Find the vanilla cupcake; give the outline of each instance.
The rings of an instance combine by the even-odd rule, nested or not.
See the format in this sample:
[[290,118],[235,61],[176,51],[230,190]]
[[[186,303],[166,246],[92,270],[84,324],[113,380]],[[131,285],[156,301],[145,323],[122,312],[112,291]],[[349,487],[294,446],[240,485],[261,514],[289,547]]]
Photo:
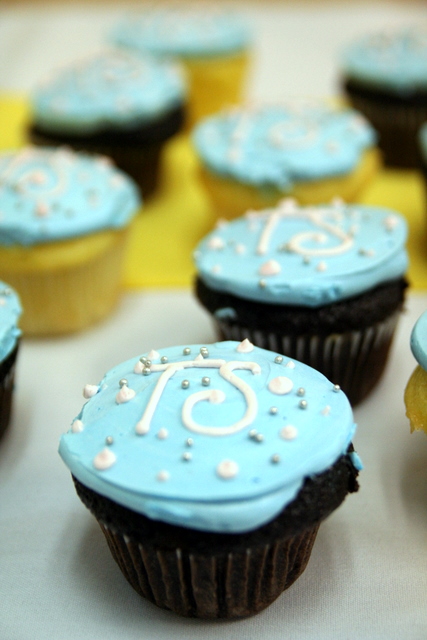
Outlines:
[[68,145],[77,150],[82,150],[111,157],[117,166],[133,178],[139,186],[145,199],[156,191],[161,168],[161,156],[166,142],[181,129],[184,117],[186,98],[186,85],[183,75],[177,65],[131,54],[127,51],[108,49],[86,59],[81,60],[51,73],[49,78],[34,89],[30,99],[31,121],[29,136],[34,144],[47,146]]
[[249,209],[272,206],[285,196],[292,196],[305,205],[330,201],[334,197],[340,197],[346,201],[353,201],[376,173],[380,163],[379,154],[375,146],[376,136],[371,126],[356,111],[331,108],[322,102],[262,106],[225,111],[206,119],[197,126],[193,134],[193,141],[200,164],[201,179],[212,201],[215,214],[228,218],[237,217]]
[[112,34],[113,44],[144,53],[149,53],[161,58],[170,58],[179,60],[186,70],[189,81],[189,99],[188,122],[190,126],[207,115],[216,112],[224,106],[241,102],[244,95],[246,78],[249,64],[250,34],[247,26],[241,16],[233,12],[209,3],[198,3],[160,6],[152,5],[137,13],[131,14],[116,26]]
[[298,578],[307,565],[320,523],[342,503],[348,493],[356,490],[360,462],[351,444],[355,429],[351,407],[344,393],[317,371],[281,355],[257,348],[247,340],[153,350],[116,366],[97,384],[86,385],[83,392],[87,401],[61,439],[59,452],[72,474],[79,497],[98,520],[113,556],[127,580],[139,594],[161,607],[188,617],[229,619],[247,617],[264,609]]
[[79,330],[101,319],[114,308],[121,291],[122,265],[130,222],[140,206],[139,190],[130,178],[112,166],[108,158],[78,153],[65,149],[47,149],[28,147],[19,151],[1,153],[0,158],[0,277],[18,291],[24,311],[21,326],[26,335],[58,334]]
[[276,208],[248,212],[245,216],[228,222],[224,221],[201,241],[194,254],[197,277],[195,290],[197,298],[213,319],[220,338],[239,340],[247,338],[257,346],[278,351],[313,366],[344,389],[352,404],[357,404],[370,393],[381,378],[404,301],[408,260],[406,249],[407,225],[404,217],[389,209],[337,202],[327,205],[301,207],[291,200],[284,200]]

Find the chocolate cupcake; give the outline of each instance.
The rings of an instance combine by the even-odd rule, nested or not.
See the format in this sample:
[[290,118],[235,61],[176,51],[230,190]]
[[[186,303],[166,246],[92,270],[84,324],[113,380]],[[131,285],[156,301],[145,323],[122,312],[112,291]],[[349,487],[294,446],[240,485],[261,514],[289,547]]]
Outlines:
[[301,363],[256,347],[248,341],[160,349],[122,363],[107,373],[98,385],[86,385],[84,393],[88,400],[60,442],[59,452],[72,474],[79,497],[98,520],[116,562],[136,591],[159,606],[184,616],[206,618],[242,618],[263,610],[297,579],[306,566],[320,523],[341,504],[348,492],[356,491],[360,463],[351,445],[355,427],[351,408],[345,394],[318,372]]
[[386,165],[400,167],[417,167],[419,162],[417,138],[418,129],[427,118],[427,31],[415,28],[410,29],[406,28],[398,31],[369,34],[350,45],[343,54],[341,65],[343,89],[353,106],[365,115],[379,134],[379,143]]
[[11,416],[16,362],[19,346],[21,331],[18,325],[20,316],[22,311],[19,298],[15,291],[8,285],[0,281],[0,439],[2,438],[9,424]]
[[196,294],[200,302],[213,317],[220,337],[224,339],[242,340],[248,338],[258,346],[275,350],[302,361],[317,369],[343,388],[353,405],[359,402],[375,387],[383,372],[396,325],[403,305],[406,282],[407,255],[405,248],[407,225],[402,216],[391,210],[360,205],[346,205],[338,201],[328,205],[300,207],[293,201],[285,200],[277,208],[248,212],[245,216],[227,223],[223,222],[201,241],[195,252],[197,274]]
[[185,81],[176,64],[157,61],[147,57],[143,58],[122,50],[107,50],[99,54],[59,70],[35,89],[31,97],[31,123],[29,134],[32,143],[45,146],[69,145],[76,150],[82,150],[111,157],[117,166],[131,176],[140,186],[144,199],[155,191],[159,177],[161,153],[165,143],[180,130],[183,122],[186,97]]

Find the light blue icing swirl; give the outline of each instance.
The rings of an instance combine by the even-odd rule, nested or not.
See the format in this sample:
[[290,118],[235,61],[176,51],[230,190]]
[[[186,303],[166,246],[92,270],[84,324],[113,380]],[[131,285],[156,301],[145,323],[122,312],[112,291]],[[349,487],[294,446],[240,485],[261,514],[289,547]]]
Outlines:
[[0,281],[0,362],[4,361],[6,357],[10,354],[15,347],[18,339],[21,335],[21,331],[18,326],[18,322],[22,312],[20,301],[16,292],[7,284]]
[[417,321],[412,330],[410,341],[411,350],[418,363],[423,369],[427,371],[427,312],[424,312]]
[[193,135],[193,142],[202,163],[210,171],[223,177],[256,187],[273,186],[284,192],[290,190],[295,183],[339,176],[351,172],[360,161],[362,153],[376,143],[376,134],[370,125],[355,111],[334,109],[318,103],[287,104],[276,106],[263,106],[258,108],[226,111],[206,119],[197,126]]
[[73,133],[80,135],[91,134],[107,129],[125,130],[141,124],[149,123],[167,113],[172,109],[183,104],[186,93],[186,86],[184,78],[178,66],[169,62],[163,62],[147,57],[143,58],[122,50],[118,49],[105,51],[59,70],[34,90],[31,99],[32,117],[35,124],[50,132]]
[[244,216],[227,223],[222,223],[201,241],[193,255],[200,278],[212,289],[260,302],[317,307],[350,297],[369,290],[379,284],[403,277],[409,264],[405,247],[407,224],[402,216],[390,209],[361,205],[346,205],[338,201],[328,205],[300,207],[291,199],[285,199],[276,208],[249,212]]
[[365,36],[352,44],[343,52],[342,71],[346,78],[377,87],[399,94],[409,94],[419,90],[425,91],[427,87],[427,29],[407,28],[399,31],[376,33]]
[[30,245],[77,237],[107,229],[117,229],[126,226],[136,213],[141,202],[137,187],[127,175],[115,168],[107,158],[74,152],[65,148],[58,149],[27,147],[18,151],[0,153],[0,245]]
[[[60,438],[59,453],[74,476],[92,490],[153,519],[201,530],[220,532],[240,532],[254,529],[271,520],[296,496],[306,477],[325,471],[346,451],[355,429],[351,407],[346,396],[321,374],[306,365],[253,346],[248,352],[238,352],[239,343],[230,341],[208,345],[205,356],[200,355],[201,345],[191,345],[185,354],[183,347],[166,348],[146,355],[151,361],[149,375],[143,375],[138,357],[127,361],[112,369],[92,391],[97,391],[86,403],[69,431]],[[137,434],[137,426],[147,413],[167,368],[176,363],[180,363],[164,385],[142,434]],[[184,420],[183,406],[203,391],[224,394],[223,399],[199,400],[193,405],[191,430]],[[116,398],[124,378],[134,395],[128,402],[118,403]],[[217,360],[227,363],[234,362],[233,381],[226,380]],[[247,423],[227,435],[223,432],[239,422],[250,409],[252,413]],[[100,451],[108,461],[103,470],[95,467]],[[273,392],[270,385],[282,381],[281,394]],[[195,366],[197,356],[206,366]],[[223,433],[213,436],[214,428]]]
[[238,14],[211,5],[189,6],[182,5],[175,7],[152,7],[140,12],[133,13],[123,19],[112,32],[111,39],[116,45],[128,47],[143,52],[148,52],[157,56],[188,57],[225,55],[243,50],[247,47],[250,39],[248,27]]

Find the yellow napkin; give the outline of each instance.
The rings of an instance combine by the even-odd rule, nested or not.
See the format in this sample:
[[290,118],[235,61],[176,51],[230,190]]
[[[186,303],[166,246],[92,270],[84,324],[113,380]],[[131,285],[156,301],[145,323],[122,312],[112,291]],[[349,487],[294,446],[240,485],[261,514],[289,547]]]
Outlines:
[[[125,285],[130,288],[149,287],[190,286],[193,277],[192,252],[199,239],[211,228],[213,216],[209,203],[197,178],[197,162],[187,135],[181,134],[167,144],[164,155],[161,182],[158,192],[145,205],[135,220],[125,266]],[[427,243],[426,232],[427,208],[421,174],[415,170],[382,170],[360,198],[361,203],[386,206],[401,212],[407,219],[409,226],[408,248],[410,257],[409,279],[413,289],[427,289]],[[25,144],[25,125],[28,115],[27,101],[21,96],[1,96],[0,101],[0,150],[15,148]]]

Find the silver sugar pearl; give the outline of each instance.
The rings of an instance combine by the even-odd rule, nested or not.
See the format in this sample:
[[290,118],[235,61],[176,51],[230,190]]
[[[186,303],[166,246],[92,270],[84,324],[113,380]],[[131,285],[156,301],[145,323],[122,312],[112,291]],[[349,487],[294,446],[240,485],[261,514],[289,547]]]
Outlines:
[[141,358],[139,359],[142,364],[145,364],[146,360],[147,362],[147,357],[145,356],[141,356],[143,357],[139,357]]
[[187,447],[192,447],[194,443],[194,441],[191,437],[187,438],[185,443]]
[[149,367],[147,368],[151,367],[152,361],[147,358],[144,363],[146,367]]
[[278,364],[281,364],[283,361],[283,356],[278,355],[278,356],[275,357],[274,362]]
[[263,434],[259,433],[257,433],[254,438],[255,441],[259,443],[263,442],[264,441],[264,437]]
[[334,384],[333,387],[333,391],[335,392],[339,392],[341,389],[340,385],[336,384]]
[[260,288],[264,288],[266,287],[266,283],[265,279],[260,279],[259,282],[259,286]]
[[119,385],[120,387],[127,386],[128,384],[128,380],[124,378],[123,378],[119,380]]
[[192,350],[188,347],[185,347],[183,350],[183,355],[190,355],[191,351]]
[[307,406],[307,401],[305,400],[301,400],[299,403],[299,407],[302,409],[306,409],[308,405]]
[[273,454],[271,457],[271,462],[275,464],[279,463],[280,461],[280,456],[277,454]]
[[301,397],[305,395],[305,389],[303,387],[299,387],[297,391],[297,395]]
[[206,376],[205,375],[202,379],[202,385],[205,386],[209,386],[210,384],[210,378]]
[[106,444],[108,445],[112,445],[114,441],[112,436],[107,436],[105,440]]
[[168,361],[168,357],[166,356],[162,356],[161,358],[161,362],[162,364],[166,364]]
[[205,358],[208,357],[209,353],[207,347],[201,347],[200,350],[201,355]]
[[276,415],[278,412],[278,408],[276,406],[272,406],[269,411],[271,413],[269,414]]
[[181,386],[184,390],[185,389],[189,388],[190,382],[189,384],[189,380],[186,379],[182,381]]
[[257,433],[256,429],[251,429],[248,434],[249,438],[254,439],[256,437]]
[[309,257],[307,256],[306,255],[303,259],[303,264],[308,265],[309,265],[311,261]]
[[182,460],[186,461],[190,461],[192,458],[192,454],[189,452],[184,452],[182,455]]
[[147,376],[151,374],[151,369],[147,366],[145,366],[142,372],[143,374],[143,375]]

